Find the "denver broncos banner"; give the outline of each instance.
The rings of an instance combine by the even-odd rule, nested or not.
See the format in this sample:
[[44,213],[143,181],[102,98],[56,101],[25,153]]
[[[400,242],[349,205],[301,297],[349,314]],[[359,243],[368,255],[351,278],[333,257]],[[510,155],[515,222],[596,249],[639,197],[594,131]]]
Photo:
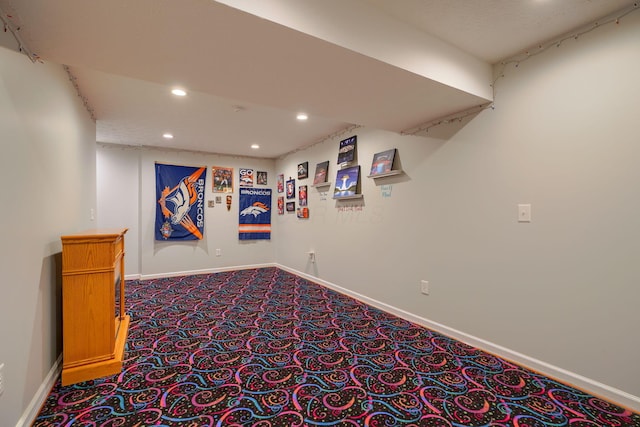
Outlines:
[[158,204],[156,207],[155,240],[199,240],[203,238],[204,226],[204,192],[206,176],[206,167],[193,167],[166,165],[155,163],[156,175],[156,199]]
[[239,240],[246,240],[270,239],[271,227],[271,189],[249,188],[241,188],[239,202]]

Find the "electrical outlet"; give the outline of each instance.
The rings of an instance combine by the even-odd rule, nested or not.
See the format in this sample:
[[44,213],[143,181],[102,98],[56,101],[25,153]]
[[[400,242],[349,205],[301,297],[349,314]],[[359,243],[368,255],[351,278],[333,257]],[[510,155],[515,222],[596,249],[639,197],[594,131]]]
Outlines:
[[429,282],[425,280],[421,280],[421,293],[427,295],[429,295]]
[[531,222],[531,204],[519,204],[518,207],[518,222]]
[[0,364],[0,395],[2,395],[4,391],[4,380],[3,373],[4,363],[2,364]]
[[216,249],[215,251],[216,257],[220,257],[221,255],[221,249]]

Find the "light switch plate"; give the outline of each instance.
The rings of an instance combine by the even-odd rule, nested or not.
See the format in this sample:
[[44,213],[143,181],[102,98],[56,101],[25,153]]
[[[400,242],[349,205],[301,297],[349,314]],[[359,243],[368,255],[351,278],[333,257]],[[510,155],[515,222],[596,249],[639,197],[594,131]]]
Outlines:
[[421,280],[421,293],[427,295],[429,295],[429,282],[426,280]]

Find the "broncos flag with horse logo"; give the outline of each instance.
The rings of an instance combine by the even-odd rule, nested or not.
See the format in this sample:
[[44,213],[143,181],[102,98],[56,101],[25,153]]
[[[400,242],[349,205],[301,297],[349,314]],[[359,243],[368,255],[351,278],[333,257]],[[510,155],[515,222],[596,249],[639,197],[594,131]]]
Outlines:
[[249,240],[270,239],[271,229],[271,189],[249,188],[241,188],[239,202],[239,240]]
[[155,240],[202,240],[204,230],[204,192],[206,176],[206,167],[192,167],[167,165],[155,163],[156,175],[156,185],[157,203],[155,227]]

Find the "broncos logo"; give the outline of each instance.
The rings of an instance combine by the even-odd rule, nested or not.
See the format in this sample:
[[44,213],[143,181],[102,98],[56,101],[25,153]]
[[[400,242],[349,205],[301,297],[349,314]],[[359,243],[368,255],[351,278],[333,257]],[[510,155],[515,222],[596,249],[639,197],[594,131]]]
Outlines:
[[192,205],[194,205],[197,199],[197,192],[195,188],[194,182],[190,181],[189,178],[182,179],[177,188],[171,196],[166,198],[166,200],[172,202],[174,205],[174,211],[171,217],[172,224],[179,224],[188,213]]
[[255,202],[254,204],[242,210],[240,213],[241,216],[245,216],[250,214],[255,216],[256,217],[261,214],[269,211],[269,208],[264,204],[260,202]]
[[[202,234],[189,215],[190,208],[197,203],[198,197],[198,191],[196,184],[205,169],[204,167],[198,169],[188,176],[181,179],[175,187],[171,188],[167,186],[161,191],[161,196],[158,202],[160,205],[165,220],[170,219],[172,225],[180,224],[188,231],[199,239],[202,239]],[[161,233],[164,238],[168,238],[173,230],[169,223],[166,220],[161,228]],[[167,205],[169,201],[173,206],[173,210]]]

